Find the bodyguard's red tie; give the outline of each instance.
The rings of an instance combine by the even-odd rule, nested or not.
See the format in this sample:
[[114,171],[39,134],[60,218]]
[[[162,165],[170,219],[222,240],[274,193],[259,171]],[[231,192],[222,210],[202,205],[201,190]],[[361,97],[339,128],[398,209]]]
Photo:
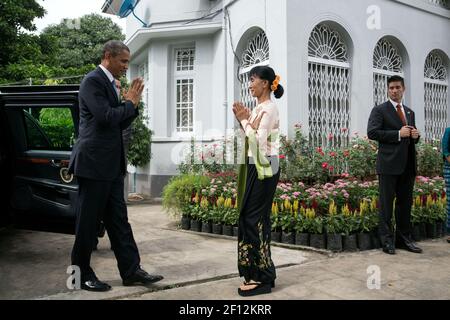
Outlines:
[[403,124],[403,126],[406,126],[407,124],[405,116],[402,111],[401,106],[399,103],[396,108],[397,108],[397,112]]

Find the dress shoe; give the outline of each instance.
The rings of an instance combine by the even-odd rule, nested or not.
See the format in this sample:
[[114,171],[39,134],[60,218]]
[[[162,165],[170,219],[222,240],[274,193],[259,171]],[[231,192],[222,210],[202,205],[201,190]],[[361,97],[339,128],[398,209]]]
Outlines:
[[388,254],[395,254],[395,248],[393,244],[391,243],[386,243],[385,245],[384,243],[383,250],[382,248],[383,252],[384,252]]
[[147,273],[147,272],[140,268],[138,268],[135,273],[131,276],[125,279],[123,279],[123,285],[126,286],[131,286],[141,284],[145,285],[149,284],[154,283],[163,279],[163,276],[159,275],[151,275]]
[[423,250],[414,243],[415,242],[409,241],[402,241],[404,242],[400,242],[397,246],[398,246],[398,248],[404,249],[411,252],[416,253],[422,253]]
[[95,291],[100,292],[109,291],[111,288],[111,286],[106,283],[101,281],[97,279],[90,279],[92,280],[87,280],[82,282],[81,285],[81,289],[91,291]]

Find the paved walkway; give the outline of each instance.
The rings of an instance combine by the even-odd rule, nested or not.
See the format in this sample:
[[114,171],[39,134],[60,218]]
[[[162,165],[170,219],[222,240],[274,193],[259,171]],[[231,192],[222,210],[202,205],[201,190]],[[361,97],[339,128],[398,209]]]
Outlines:
[[[114,289],[105,293],[97,293],[80,290],[73,291],[66,288],[67,268],[70,261],[70,253],[74,236],[40,232],[5,229],[0,231],[0,299],[188,299],[193,300],[216,299],[243,299],[236,293],[241,280],[237,275],[236,256],[236,238],[201,234],[177,229],[177,222],[167,216],[159,205],[135,204],[129,206],[129,217],[141,255],[142,265],[148,272],[163,274],[165,279],[151,286],[123,287],[116,266],[116,262],[107,237],[101,239],[98,251],[93,253],[92,266],[100,279],[111,284]],[[325,251],[294,250],[272,245],[272,258],[277,267],[278,278],[272,294],[256,296],[257,299],[450,299],[450,245],[442,239],[424,241],[419,244],[424,250],[424,254],[414,254],[399,249],[394,257],[375,250],[363,252],[331,254]],[[374,280],[378,274],[380,281]]]

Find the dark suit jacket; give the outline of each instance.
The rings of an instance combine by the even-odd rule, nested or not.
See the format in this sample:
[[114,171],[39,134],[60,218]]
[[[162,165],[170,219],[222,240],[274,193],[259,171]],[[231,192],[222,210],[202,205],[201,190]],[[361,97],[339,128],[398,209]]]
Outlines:
[[[399,131],[403,125],[401,120],[391,102],[388,101],[380,105],[374,107],[369,118],[367,131],[369,139],[379,141],[379,146],[377,160],[377,174],[390,175],[399,175],[403,173],[407,165],[407,161],[411,161],[413,166],[414,174],[417,174],[417,165],[415,145],[420,139],[402,138],[399,142]],[[416,128],[414,112],[409,108],[403,105],[408,125],[410,125]]]
[[79,136],[74,146],[71,157],[69,167],[69,172],[75,174],[75,176],[97,180],[111,181],[117,178],[120,174],[124,175],[126,170],[125,165],[124,150],[122,136],[122,130],[128,127],[137,116],[139,112],[134,107],[130,100],[120,104],[114,88],[106,75],[99,66],[97,69],[89,73],[83,80],[80,86],[79,97],[80,118],[79,129]]

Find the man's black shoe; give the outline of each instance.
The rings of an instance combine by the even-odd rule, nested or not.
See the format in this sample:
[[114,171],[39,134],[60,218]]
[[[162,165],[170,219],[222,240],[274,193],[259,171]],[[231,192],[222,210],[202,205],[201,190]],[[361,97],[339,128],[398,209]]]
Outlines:
[[131,286],[139,284],[147,285],[148,284],[154,283],[163,279],[163,276],[159,275],[151,275],[147,273],[147,272],[140,268],[138,268],[136,272],[131,276],[125,279],[123,279],[123,285],[126,286]]
[[390,243],[386,243],[385,245],[384,243],[383,250],[382,248],[383,252],[384,252],[388,254],[395,254],[395,249],[394,245]]
[[97,279],[93,279],[91,280],[83,281],[81,284],[81,289],[91,291],[95,291],[100,292],[109,291],[111,288],[111,286]]
[[399,248],[404,249],[411,252],[416,253],[422,253],[423,251],[421,248],[416,245],[411,241],[402,241],[404,242],[400,242],[397,246]]

